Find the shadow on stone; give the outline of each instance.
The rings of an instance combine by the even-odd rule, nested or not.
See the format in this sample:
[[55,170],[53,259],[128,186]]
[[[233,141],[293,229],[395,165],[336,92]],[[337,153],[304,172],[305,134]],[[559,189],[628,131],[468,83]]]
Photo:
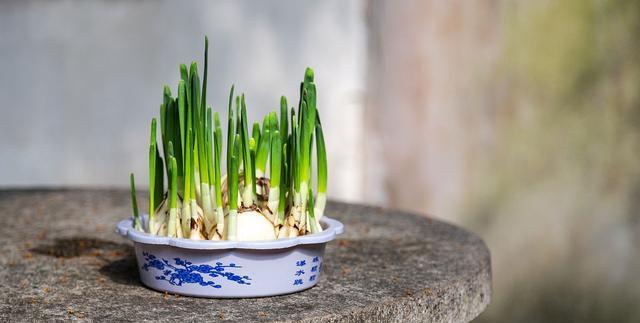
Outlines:
[[111,241],[93,238],[83,237],[72,237],[66,238],[55,239],[52,244],[44,244],[31,249],[32,253],[61,258],[90,257],[98,258],[104,264],[100,267],[99,272],[114,282],[127,285],[138,284],[138,278],[135,257],[133,250],[130,245],[123,243],[116,243]]
[[124,258],[113,261],[110,262],[100,268],[99,271],[102,275],[106,276],[112,281],[119,284],[130,285],[140,285],[138,274],[137,264],[135,258],[135,256],[131,253],[130,255]]
[[55,257],[70,258],[85,256],[101,256],[105,253],[111,253],[108,255],[117,256],[126,253],[130,253],[130,248],[128,245],[99,239],[84,237],[72,237],[70,238],[65,238],[55,239],[53,244],[41,245],[31,249],[33,253]]

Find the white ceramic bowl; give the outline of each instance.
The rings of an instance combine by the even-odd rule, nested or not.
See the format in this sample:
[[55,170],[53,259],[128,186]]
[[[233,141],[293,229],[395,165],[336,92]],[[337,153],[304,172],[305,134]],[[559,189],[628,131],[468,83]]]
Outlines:
[[[218,298],[238,298],[272,296],[297,292],[310,288],[317,284],[322,268],[325,245],[339,234],[343,233],[343,223],[323,216],[320,222],[324,228],[323,232],[299,237],[267,241],[248,242],[232,241],[198,241],[186,239],[155,236],[133,229],[131,219],[120,221],[117,225],[117,233],[133,241],[141,280],[143,284],[153,289],[181,295]],[[148,217],[144,216],[143,223],[146,228]]]

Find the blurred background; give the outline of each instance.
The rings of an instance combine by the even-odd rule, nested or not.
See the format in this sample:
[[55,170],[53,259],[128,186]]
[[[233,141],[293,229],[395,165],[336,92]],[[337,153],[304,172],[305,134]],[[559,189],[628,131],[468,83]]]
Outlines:
[[476,322],[640,322],[640,182],[640,2],[635,0],[596,0],[530,1],[522,0],[450,1],[186,1],[4,1],[0,3],[0,187],[127,187],[128,172],[135,171],[139,183],[145,183],[149,120],[158,113],[164,83],[176,90],[179,63],[202,62],[203,35],[210,37],[209,102],[224,114],[230,84],[246,93],[250,118],[277,108],[282,93],[295,103],[305,66],[314,67],[329,156],[329,196],[336,200],[373,204],[431,214],[471,229],[484,238],[492,253],[494,285],[493,303]]

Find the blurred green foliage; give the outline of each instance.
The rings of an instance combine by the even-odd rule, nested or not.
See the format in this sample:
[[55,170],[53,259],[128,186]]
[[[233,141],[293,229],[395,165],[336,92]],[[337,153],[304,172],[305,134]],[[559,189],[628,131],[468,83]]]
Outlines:
[[481,164],[481,177],[469,191],[466,219],[484,237],[492,251],[494,272],[494,301],[477,322],[640,322],[640,288],[640,112],[640,0],[583,0],[537,1],[516,0],[503,3],[502,17],[504,59],[498,77],[505,94],[497,108],[496,148]]

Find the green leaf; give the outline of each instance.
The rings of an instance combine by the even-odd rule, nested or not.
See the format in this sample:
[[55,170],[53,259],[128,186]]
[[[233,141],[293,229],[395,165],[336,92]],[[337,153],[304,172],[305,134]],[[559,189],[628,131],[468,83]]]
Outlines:
[[201,110],[204,114],[206,110],[206,102],[207,88],[208,60],[208,38],[209,37],[205,36],[205,42],[204,63],[203,79],[202,88]]
[[163,163],[163,159],[160,155],[159,151],[157,149],[156,152],[155,164],[157,165],[155,168],[155,174],[154,203],[153,208],[154,210],[159,206],[163,199],[164,193],[164,168],[162,167]]
[[271,187],[279,187],[280,185],[281,174],[282,164],[282,146],[280,140],[280,134],[277,129],[272,135],[270,161],[270,183]]
[[227,154],[226,158],[227,168],[227,175],[229,172],[229,168],[231,156],[233,155],[233,140],[235,136],[234,124],[235,124],[234,116],[233,111],[233,104],[234,90],[235,86],[232,84],[230,91],[228,105],[228,117],[227,140]]
[[248,124],[245,99],[244,93],[241,98],[241,105],[242,143],[243,149],[242,149],[244,161],[245,169],[245,192],[243,195],[243,201],[247,207],[248,206],[253,205],[254,196],[253,192],[255,192],[255,181],[253,181],[254,177],[255,177],[251,155],[250,150],[248,131]]
[[221,176],[221,164],[222,142],[222,134],[220,122],[218,112],[214,112],[214,124],[215,128],[214,133],[214,142],[215,146],[214,153],[214,175],[215,191],[216,205],[220,207],[222,204],[222,199]]
[[134,174],[132,172],[130,175],[130,188],[132,205],[134,220],[134,228],[138,229],[141,227],[137,201],[136,195],[135,184]]
[[229,171],[227,180],[229,196],[229,210],[237,210],[238,202],[238,190],[239,168],[239,162],[238,157],[240,153],[240,135],[236,134],[233,141],[234,145],[233,152],[229,164]]
[[213,137],[212,112],[211,107],[208,107],[206,111],[206,131],[205,135],[206,153],[207,168],[207,172],[209,177],[209,183],[213,184],[215,181],[213,160],[214,156],[213,157],[214,152],[213,143]]
[[156,119],[153,117],[151,125],[150,143],[149,154],[149,188],[150,192],[149,197],[149,216],[150,220],[154,218],[155,204],[154,199],[155,195],[156,183],[157,178],[156,175],[156,166],[157,168],[156,160],[157,151],[156,132]]
[[188,149],[186,147],[186,140],[187,118],[186,111],[187,113],[186,88],[186,84],[184,80],[180,80],[178,86],[178,109],[180,129],[180,134],[181,144],[182,150],[181,150],[183,157],[187,154]]
[[281,96],[280,109],[280,129],[281,141],[283,144],[285,143],[289,133],[288,120],[288,113],[287,100],[285,96]]
[[252,137],[257,143],[260,142],[261,135],[260,126],[258,122],[254,122],[252,130]]
[[256,153],[255,165],[256,169],[261,171],[264,177],[266,170],[266,165],[270,149],[271,133],[271,122],[270,113],[264,117],[262,131],[262,135],[260,138]]
[[325,193],[327,186],[327,157],[324,137],[321,123],[319,113],[316,119],[316,146],[317,150],[316,154],[318,167],[317,165],[317,189],[318,193]]
[[169,161],[170,168],[169,166],[170,171],[170,175],[169,206],[170,209],[175,209],[177,205],[177,173],[178,175],[177,168],[177,164],[176,159],[172,156],[169,157],[170,163]]

